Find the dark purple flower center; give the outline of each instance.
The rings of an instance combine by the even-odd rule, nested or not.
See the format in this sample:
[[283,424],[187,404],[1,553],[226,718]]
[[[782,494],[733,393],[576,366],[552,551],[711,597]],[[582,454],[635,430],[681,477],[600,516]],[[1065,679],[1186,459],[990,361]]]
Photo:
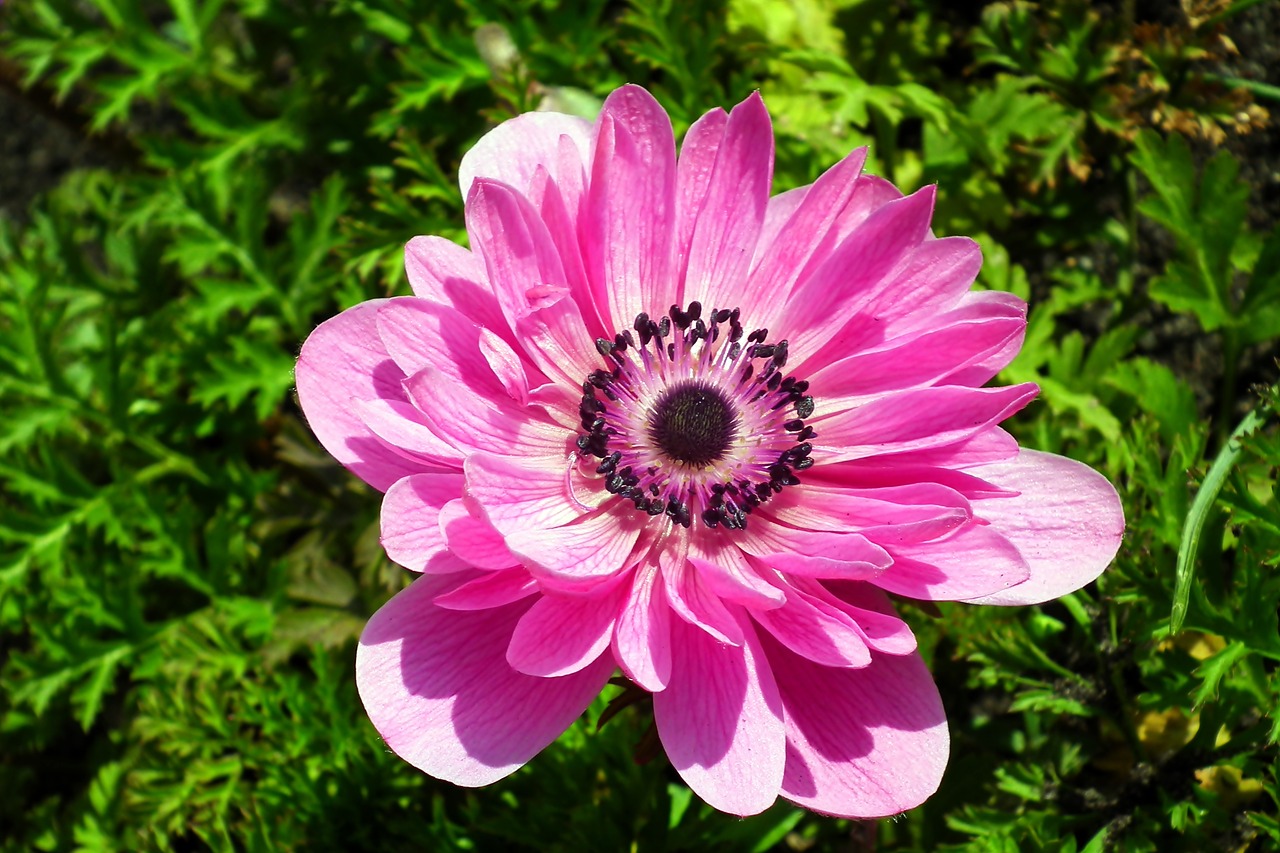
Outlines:
[[745,334],[738,309],[714,310],[704,320],[702,306],[695,300],[685,309],[672,305],[669,314],[656,321],[641,312],[631,328],[595,343],[608,368],[594,371],[585,379],[579,411],[583,431],[577,439],[578,451],[601,460],[594,470],[606,491],[632,503],[637,510],[688,528],[695,516],[708,528],[743,529],[751,512],[783,488],[801,483],[796,473],[812,466],[814,429],[803,422],[815,411],[807,382],[783,374],[789,349],[786,340],[770,345],[765,328]]
[[674,461],[693,466],[704,466],[723,457],[737,432],[738,420],[733,405],[717,387],[704,382],[693,380],[667,387],[648,414],[648,435],[664,453]]

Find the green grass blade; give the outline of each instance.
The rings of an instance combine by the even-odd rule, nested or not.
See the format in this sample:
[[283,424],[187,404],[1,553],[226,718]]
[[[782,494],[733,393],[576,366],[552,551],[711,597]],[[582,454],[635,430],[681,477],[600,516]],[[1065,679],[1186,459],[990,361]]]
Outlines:
[[1177,556],[1175,589],[1170,624],[1170,634],[1176,634],[1180,632],[1185,621],[1196,560],[1199,550],[1202,531],[1222,486],[1241,452],[1241,440],[1264,423],[1267,417],[1258,410],[1253,410],[1241,421],[1215,459],[1193,501],[1185,522]]

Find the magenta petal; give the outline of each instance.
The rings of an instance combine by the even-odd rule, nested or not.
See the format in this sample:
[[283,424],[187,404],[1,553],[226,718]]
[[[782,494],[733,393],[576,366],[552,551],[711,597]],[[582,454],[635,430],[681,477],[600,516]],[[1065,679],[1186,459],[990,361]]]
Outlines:
[[696,628],[676,620],[672,625],[673,641],[680,650],[667,689],[654,695],[654,718],[667,755],[686,783],[706,802],[721,811],[744,816],[762,812],[774,802],[782,782],[786,750],[782,705],[773,675],[753,629],[743,624],[744,644],[740,647],[725,646]]
[[786,715],[787,755],[782,795],[791,801],[821,813],[852,818],[872,818],[892,815],[916,807],[937,790],[949,755],[949,737],[940,696],[923,661],[915,654],[900,656],[874,655],[869,666],[858,669],[840,669],[820,666],[790,652],[766,636],[762,639],[782,697]]
[[642,563],[634,572],[631,591],[619,615],[613,639],[614,654],[623,672],[641,688],[655,693],[664,689],[669,681],[672,662],[672,648],[670,610],[667,604],[656,566]]
[[1058,455],[1023,449],[1015,460],[975,469],[973,473],[998,485],[1021,492],[1018,497],[975,501],[975,514],[1014,544],[1030,566],[1030,578],[1022,584],[971,601],[975,603],[1010,605],[1034,604],[1047,601],[1078,589],[1097,578],[1115,556],[1123,538],[1125,524],[1122,505],[1114,487],[1103,476],[1082,463]]
[[741,627],[734,613],[740,606],[735,604],[732,611],[714,590],[702,571],[685,557],[664,551],[659,558],[665,593],[672,610],[686,623],[698,627],[719,642],[736,647],[743,642]]
[[801,579],[797,585],[821,601],[833,607],[850,618],[857,627],[860,636],[872,651],[895,655],[909,654],[916,651],[917,642],[909,626],[897,616],[892,604],[884,593],[869,583],[832,582],[826,585]]
[[491,609],[519,601],[538,592],[537,584],[523,568],[516,567],[486,573],[436,597],[433,602],[436,606],[451,610],[469,611]]
[[696,570],[710,592],[723,599],[753,609],[769,609],[781,606],[785,601],[785,596],[779,589],[764,580],[757,569],[747,559],[736,543],[715,542],[691,542],[688,561]]
[[743,278],[747,276],[765,214],[772,180],[774,149],[771,121],[759,93],[755,92],[731,111],[707,190],[706,198],[691,237],[682,301],[700,300],[704,305],[724,307],[739,305]]
[[405,478],[388,489],[383,501],[381,515],[381,543],[390,559],[410,570],[435,574],[462,571],[471,567],[449,551],[438,522],[441,507],[461,495],[463,483],[462,474],[420,474]]
[[629,585],[622,583],[600,594],[588,596],[542,595],[518,622],[507,651],[507,661],[517,671],[536,676],[551,677],[569,675],[582,669],[601,656],[611,639],[619,605]]
[[405,395],[400,386],[403,374],[386,351],[376,330],[376,317],[385,300],[373,300],[353,307],[326,321],[313,331],[304,344],[296,366],[296,385],[300,404],[311,428],[325,449],[350,470],[373,487],[383,491],[404,476],[434,470],[432,465],[412,461],[393,450],[375,436],[355,409],[355,401],[380,399],[404,401]]
[[674,136],[668,115],[646,90],[628,85],[614,91],[606,100],[600,116],[582,228],[587,272],[600,304],[606,307],[615,328],[626,328],[640,312],[661,310],[673,302],[677,294],[672,270],[674,258],[676,155]]
[[356,660],[356,683],[367,712],[388,746],[405,760],[431,775],[469,788],[489,784],[518,769],[568,728],[602,689],[615,668],[607,654],[576,674],[559,678],[538,678],[517,673],[506,664],[505,651],[516,623],[529,606],[523,602],[489,610],[460,612],[439,608],[431,600],[458,584],[453,577],[424,576],[394,597],[372,617],[361,637]]
[[461,467],[462,455],[456,448],[435,434],[425,422],[422,413],[410,403],[385,399],[372,400],[352,400],[352,409],[363,422],[370,432],[407,458],[434,465],[457,469]]
[[791,528],[761,518],[760,523],[753,523],[739,538],[739,546],[761,563],[779,571],[805,576],[858,580],[876,577],[892,563],[889,553],[859,533],[803,530]]

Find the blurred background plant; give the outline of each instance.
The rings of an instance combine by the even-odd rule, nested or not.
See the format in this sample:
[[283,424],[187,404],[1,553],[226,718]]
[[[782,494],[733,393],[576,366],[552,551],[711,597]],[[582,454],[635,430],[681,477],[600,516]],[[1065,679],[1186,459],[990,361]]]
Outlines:
[[[1280,322],[1280,140],[1269,114],[1280,106],[1280,7],[1256,0],[946,3],[930,0],[331,0],[22,0],[0,9],[0,481],[0,842],[5,850],[294,849],[1257,851],[1280,848],[1278,808],[1280,534],[1277,351]],[[377,496],[327,459],[301,421],[290,387],[298,344],[318,321],[365,298],[405,292],[400,247],[416,233],[465,239],[455,173],[460,154],[494,122],[535,107],[592,115],[606,92],[628,80],[651,87],[683,129],[704,110],[762,90],[779,132],[778,189],[805,184],[855,145],[872,144],[872,169],[906,188],[939,183],[938,232],[976,234],[987,253],[981,283],[1032,301],[1026,349],[1002,379],[1040,382],[1042,399],[1014,424],[1022,443],[1083,458],[1119,484],[1131,525],[1116,566],[1095,586],[1048,606],[1017,609],[905,606],[948,702],[955,753],[942,791],[924,807],[898,820],[853,824],[779,806],[743,822],[701,806],[659,756],[644,762],[649,715],[642,703],[598,728],[609,694],[555,746],[506,782],[475,792],[435,783],[389,755],[364,717],[352,684],[353,644],[367,615],[408,579],[377,547]]]

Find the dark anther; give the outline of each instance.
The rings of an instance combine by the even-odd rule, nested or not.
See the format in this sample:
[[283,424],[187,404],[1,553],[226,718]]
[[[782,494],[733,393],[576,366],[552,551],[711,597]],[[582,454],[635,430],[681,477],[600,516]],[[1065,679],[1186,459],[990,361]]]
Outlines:
[[811,384],[806,380],[796,381],[793,387],[793,391],[795,394],[802,395],[807,391]]
[[657,337],[662,338],[670,334],[671,323],[670,319],[664,316],[659,323],[657,327]]
[[773,355],[773,361],[775,366],[780,368],[785,365],[788,355],[788,342],[784,340],[775,345],[775,351]]
[[721,511],[714,509],[708,509],[702,513],[701,517],[705,525],[713,529],[717,526],[721,519]]
[[795,404],[795,412],[801,418],[808,418],[813,414],[814,408],[814,399],[810,396],[804,396]]
[[702,307],[701,303],[695,300],[690,302],[687,309],[687,315],[690,321],[696,321],[701,317]]
[[754,372],[754,363],[748,362],[743,370],[742,376],[739,384],[744,384],[750,380]]
[[636,332],[643,333],[650,321],[649,315],[646,312],[642,312],[637,315],[633,324],[633,327]]
[[784,423],[783,426],[786,431],[792,432],[799,431],[805,428],[804,421],[798,418],[796,419],[790,420]]
[[800,441],[806,441],[816,436],[816,433],[811,426],[805,426],[798,434],[796,438]]
[[612,353],[614,346],[613,342],[603,338],[596,338],[595,345],[598,351],[602,356],[606,356]]
[[741,344],[735,341],[730,344],[728,356],[730,361],[736,361],[740,354],[741,350]]
[[776,371],[769,379],[766,386],[771,390],[777,390],[783,379],[782,374]]
[[777,348],[773,345],[762,344],[757,346],[753,352],[754,357],[765,359],[766,358],[772,358]]
[[814,462],[813,457],[806,457],[797,461],[794,466],[796,470],[805,470],[813,466]]

